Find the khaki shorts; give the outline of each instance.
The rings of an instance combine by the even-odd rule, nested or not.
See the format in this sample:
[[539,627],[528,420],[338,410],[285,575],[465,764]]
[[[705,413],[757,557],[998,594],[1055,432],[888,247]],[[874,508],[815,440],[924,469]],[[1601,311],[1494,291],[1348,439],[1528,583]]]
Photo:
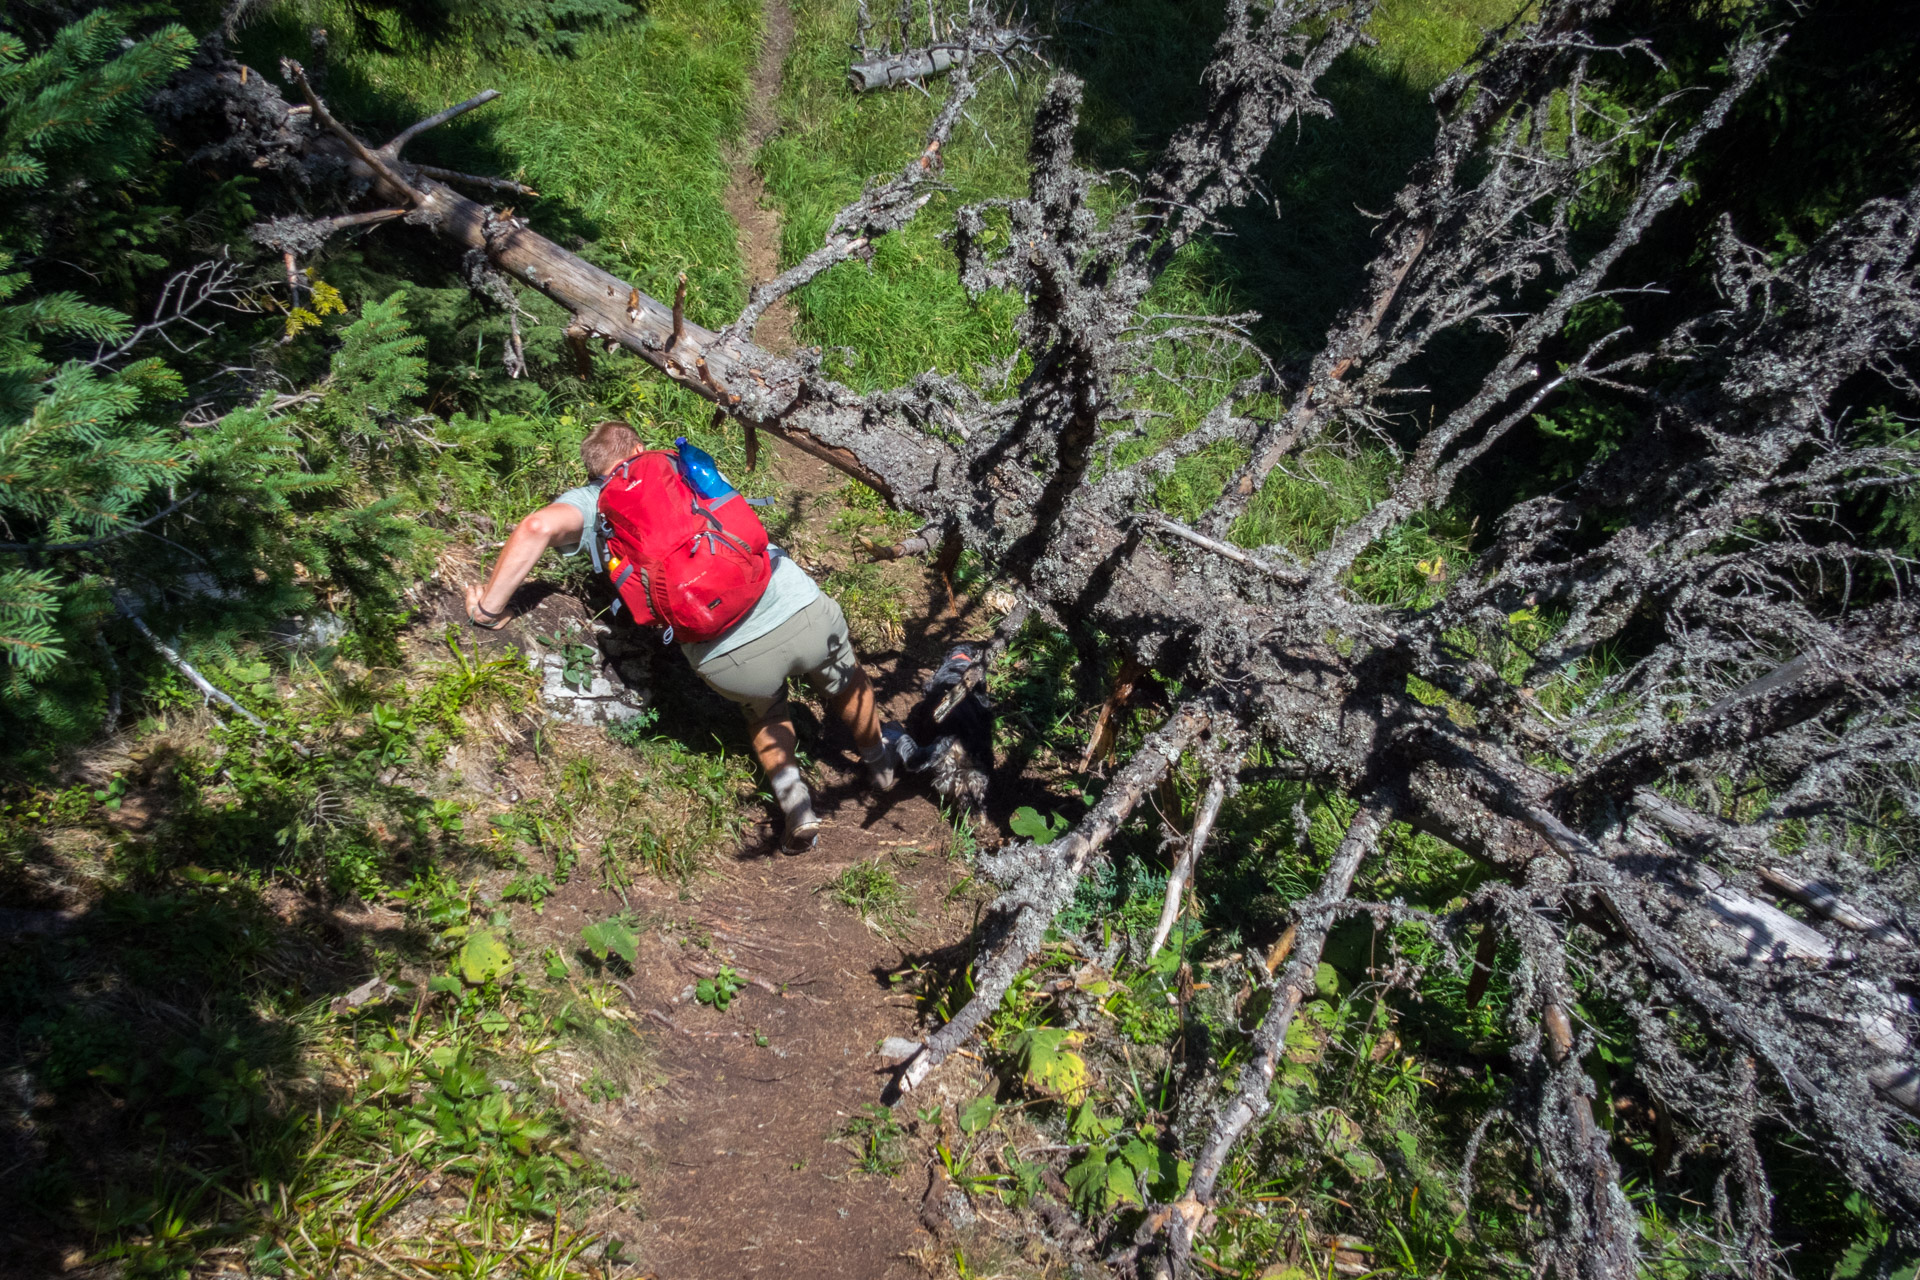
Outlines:
[[749,723],[760,723],[786,698],[786,682],[790,677],[805,676],[818,696],[827,701],[846,688],[859,670],[844,615],[837,603],[823,594],[769,633],[701,662],[694,670],[711,688],[740,705]]

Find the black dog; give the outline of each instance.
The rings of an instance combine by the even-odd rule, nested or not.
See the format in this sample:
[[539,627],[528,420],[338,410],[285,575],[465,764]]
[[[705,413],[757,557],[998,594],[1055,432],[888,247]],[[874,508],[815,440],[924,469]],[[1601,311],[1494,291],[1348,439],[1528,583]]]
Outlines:
[[923,697],[909,714],[905,731],[895,747],[906,770],[932,773],[934,790],[947,802],[961,808],[984,808],[989,773],[993,766],[993,706],[979,686],[967,687],[966,674],[982,659],[986,645],[966,641],[950,647],[940,667],[923,683]]

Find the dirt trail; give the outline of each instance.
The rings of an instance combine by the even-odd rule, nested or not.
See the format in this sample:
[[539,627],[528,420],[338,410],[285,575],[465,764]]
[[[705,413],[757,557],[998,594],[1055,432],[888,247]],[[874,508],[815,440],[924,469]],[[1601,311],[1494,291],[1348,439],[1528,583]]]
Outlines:
[[[738,230],[738,243],[750,287],[778,274],[781,225],[778,213],[766,204],[765,184],[753,164],[760,149],[779,127],[775,105],[781,86],[783,65],[794,39],[795,23],[787,0],[764,0],[765,34],[750,80],[745,137],[729,154],[730,179],[722,199]],[[784,298],[765,311],[752,336],[759,345],[779,355],[789,355],[794,347],[794,311]]]
[[[934,1238],[920,1222],[928,1173],[911,1165],[892,1179],[861,1172],[839,1131],[879,1095],[888,1063],[876,1053],[883,1038],[914,1033],[914,1002],[888,982],[907,956],[964,939],[973,923],[974,897],[953,895],[966,870],[945,856],[950,831],[920,779],[873,797],[844,729],[829,725],[816,750],[817,805],[828,823],[813,853],[793,858],[776,852],[771,820],[710,879],[679,893],[659,884],[633,907],[663,925],[646,931],[628,986],[636,1022],[649,1033],[663,1084],[638,1098],[602,1103],[573,1092],[568,1106],[605,1160],[637,1179],[640,1224],[612,1223],[645,1273],[672,1280],[775,1274],[791,1277],[920,1277],[937,1266]],[[780,225],[752,161],[777,127],[774,104],[795,27],[786,0],[766,0],[766,36],[754,70],[747,136],[735,154],[725,203],[736,220],[750,284],[778,271]],[[894,652],[862,654],[890,718],[903,717],[945,644],[983,627],[985,620],[948,608],[944,591],[928,572],[922,585],[929,606]],[[905,941],[884,938],[821,888],[853,863],[882,858],[912,899]],[[775,447],[771,464],[798,498],[803,524],[820,523],[838,504],[826,499],[845,479],[807,456]],[[548,906],[548,926],[563,934],[620,909],[618,901],[578,880]],[[753,980],[724,1014],[697,1003],[692,987],[724,962]],[[783,303],[768,309],[755,340],[779,353],[793,350],[794,311]],[[928,1091],[975,1089],[965,1072],[949,1070]]]

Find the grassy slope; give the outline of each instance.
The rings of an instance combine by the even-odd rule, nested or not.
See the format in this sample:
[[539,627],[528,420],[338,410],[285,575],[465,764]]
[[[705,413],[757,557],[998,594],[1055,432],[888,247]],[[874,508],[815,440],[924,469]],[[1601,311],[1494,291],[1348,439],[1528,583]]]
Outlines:
[[[564,730],[527,738],[528,676],[517,661],[482,664],[416,632],[372,667],[340,657],[314,664],[269,650],[209,669],[270,722],[265,737],[217,728],[184,688],[163,693],[132,732],[77,763],[65,784],[10,785],[0,800],[0,870],[11,902],[76,904],[71,935],[0,935],[6,1065],[38,1093],[0,1161],[0,1192],[22,1225],[0,1229],[0,1250],[34,1268],[94,1257],[149,1276],[244,1262],[264,1275],[422,1274],[421,1266],[461,1265],[464,1274],[569,1275],[585,1271],[577,1225],[622,1196],[575,1148],[540,1087],[560,1057],[613,1098],[645,1068],[632,1033],[606,1012],[618,994],[577,961],[526,953],[499,911],[501,893],[537,902],[544,877],[685,876],[735,833],[746,776],[740,760],[642,734],[626,747]],[[414,144],[417,158],[481,172],[518,172],[547,195],[531,209],[536,225],[659,293],[686,271],[696,317],[719,321],[744,298],[732,227],[721,204],[725,142],[737,132],[759,20],[757,5],[664,2],[635,24],[586,38],[573,62],[445,49],[406,56],[373,55],[335,34],[326,91],[340,112],[370,133],[413,120],[486,86],[504,90],[506,101]],[[464,433],[499,456],[495,471],[465,467],[414,514],[459,541],[473,511],[505,522],[580,476],[573,447],[586,421],[627,412],[655,438],[703,430],[705,415],[629,360],[607,361],[590,387],[565,382]],[[313,265],[349,287],[349,306],[440,264],[402,235],[368,245],[345,238]],[[447,989],[417,1011],[408,998],[334,1015],[327,1001],[372,973]],[[243,55],[257,67],[305,49],[306,16],[270,10],[248,31]],[[431,370],[484,405],[501,382],[496,359]],[[531,768],[538,780],[511,809],[468,778]],[[411,312],[441,324],[464,291],[430,285],[412,291]],[[475,937],[505,942],[515,967],[495,971]],[[459,321],[498,352],[498,317]]]
[[362,110],[364,118],[397,121],[421,117],[488,87],[502,91],[502,100],[413,144],[408,154],[456,168],[514,174],[543,193],[526,210],[537,229],[567,241],[578,236],[594,244],[593,258],[655,296],[671,297],[678,272],[689,276],[689,310],[701,323],[721,323],[745,301],[733,226],[721,202],[728,174],[722,146],[739,133],[745,107],[745,79],[759,36],[758,6],[749,0],[670,1],[649,6],[645,17],[581,41],[578,57],[562,60],[512,50],[487,58],[460,46],[400,57],[359,50],[348,55],[353,77],[341,105]]
[[[969,109],[976,123],[963,123],[957,141],[946,150],[943,180],[948,186],[904,233],[879,242],[871,271],[847,264],[805,289],[799,297],[803,340],[852,350],[852,364],[829,365],[862,390],[896,385],[931,368],[972,378],[1011,348],[1014,305],[996,297],[975,308],[954,279],[951,254],[939,240],[960,203],[1018,190],[1024,179],[1024,105],[1034,97],[1035,84],[1013,88],[997,77]],[[854,96],[845,89],[846,62],[855,6],[835,0],[805,0],[795,5],[796,37],[785,70],[780,106],[781,131],[764,147],[758,164],[784,219],[782,263],[788,265],[819,245],[834,214],[874,176],[894,173],[919,151],[936,105],[913,92]]]

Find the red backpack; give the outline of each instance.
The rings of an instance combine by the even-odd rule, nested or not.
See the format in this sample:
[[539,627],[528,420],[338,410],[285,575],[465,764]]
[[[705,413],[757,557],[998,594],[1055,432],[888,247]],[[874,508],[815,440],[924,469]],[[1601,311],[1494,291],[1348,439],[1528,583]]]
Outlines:
[[713,501],[702,497],[681,477],[675,450],[651,450],[624,461],[608,478],[598,496],[608,554],[606,568],[620,599],[639,622],[667,628],[666,640],[701,642],[715,640],[743,617],[758,603],[772,575],[767,533],[745,499],[735,492]]

